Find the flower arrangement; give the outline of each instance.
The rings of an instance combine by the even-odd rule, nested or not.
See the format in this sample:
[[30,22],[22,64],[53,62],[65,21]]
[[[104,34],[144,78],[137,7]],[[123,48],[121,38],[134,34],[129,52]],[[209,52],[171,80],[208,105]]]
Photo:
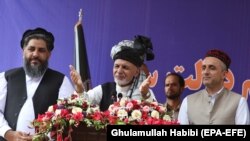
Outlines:
[[99,106],[91,104],[81,96],[74,94],[70,97],[65,99],[58,99],[57,104],[53,105],[48,108],[48,111],[41,115],[38,115],[38,118],[33,121],[32,124],[35,129],[36,134],[33,139],[33,141],[39,141],[46,137],[49,133],[50,136],[58,141],[65,141],[70,140],[70,134],[74,128],[71,127],[78,127],[79,123],[83,123],[90,127],[94,127],[96,130],[103,129],[108,125],[174,125],[179,123],[177,121],[173,121],[167,112],[165,107],[161,105],[156,102],[152,102],[137,100],[131,100],[126,98],[122,98],[121,100],[110,105],[108,110],[103,112],[99,110]]
[[[93,114],[89,117],[85,118],[85,121],[88,126],[93,126],[98,127],[95,125],[99,124],[98,129],[103,128],[107,125],[173,125],[178,124],[178,121],[172,120],[170,116],[166,111],[166,107],[165,107],[161,105],[156,102],[152,102],[137,100],[131,100],[126,98],[122,98],[121,100],[110,105],[108,110],[104,112],[98,112]],[[99,122],[97,123],[94,122]]]
[[70,133],[72,130],[73,126],[77,127],[84,119],[87,114],[92,114],[90,113],[99,111],[99,107],[95,105],[92,105],[81,96],[80,96],[76,94],[72,94],[69,98],[63,99],[58,99],[57,104],[53,105],[48,108],[47,112],[41,115],[38,115],[38,118],[36,119],[31,123],[35,130],[36,135],[33,137],[33,141],[38,141],[42,140],[47,137],[48,134],[50,134],[50,137],[56,139],[57,141],[61,141],[63,140],[65,141],[70,140]]

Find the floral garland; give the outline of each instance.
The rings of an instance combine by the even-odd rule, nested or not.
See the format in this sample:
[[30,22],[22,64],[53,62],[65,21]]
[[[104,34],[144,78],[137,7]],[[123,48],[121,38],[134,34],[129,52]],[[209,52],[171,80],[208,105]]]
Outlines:
[[[44,114],[38,115],[38,118],[31,122],[32,125],[35,129],[35,136],[33,137],[33,141],[38,141],[42,140],[47,137],[50,133],[51,138],[55,138],[57,141],[68,140],[70,139],[70,133],[72,130],[73,126],[77,127],[84,119],[87,114],[91,114],[91,112],[98,111],[99,111],[99,107],[95,105],[92,105],[81,96],[74,94],[72,94],[69,98],[61,99],[57,99],[57,104],[50,106],[47,111]],[[69,130],[66,133],[65,130]]]
[[38,115],[38,118],[33,121],[32,125],[35,129],[35,136],[33,137],[33,141],[39,141],[45,139],[50,133],[50,137],[55,139],[58,141],[65,141],[70,140],[70,134],[72,131],[72,127],[78,127],[79,123],[83,123],[90,127],[94,127],[96,130],[103,129],[108,125],[175,125],[179,123],[177,121],[173,121],[167,112],[165,107],[161,105],[156,102],[152,102],[136,100],[131,100],[126,98],[122,98],[121,100],[110,105],[108,110],[103,112],[99,110],[99,106],[91,104],[81,96],[73,94],[69,98],[63,99],[58,99],[57,104],[53,105],[48,108],[48,111],[41,115]]
[[[114,104],[110,105],[108,110],[104,112],[97,112],[93,113],[90,117],[85,118],[85,122],[90,126],[94,125],[96,127],[98,123],[93,123],[93,121],[97,121],[103,125],[104,125],[104,127],[107,125],[169,125],[178,124],[178,122],[176,121],[171,120],[170,114],[166,112],[166,108],[164,106],[160,105],[156,102],[152,102],[136,100],[130,100],[126,98],[122,98],[119,102],[115,102]],[[98,128],[103,128],[103,126],[99,126]]]

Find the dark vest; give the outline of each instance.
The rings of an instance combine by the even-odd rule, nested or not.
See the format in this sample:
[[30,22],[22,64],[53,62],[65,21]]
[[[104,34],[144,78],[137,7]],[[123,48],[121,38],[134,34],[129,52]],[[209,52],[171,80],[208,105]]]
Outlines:
[[[16,125],[18,116],[21,109],[27,98],[26,82],[25,77],[25,73],[23,69],[24,68],[18,68],[10,70],[9,70],[5,72],[5,77],[8,83],[7,84],[7,96],[4,115],[6,120],[7,120],[10,127],[14,130],[16,130]],[[49,106],[53,105],[57,102],[59,90],[63,81],[64,77],[65,76],[61,73],[50,69],[48,69],[45,73],[33,97],[33,104],[34,108],[35,118],[37,118],[38,114],[42,114],[46,112]]]
[[107,110],[108,109],[110,105],[114,103],[115,100],[116,102],[116,83],[114,82],[108,82],[106,83],[105,83],[101,85],[102,87],[103,94],[102,97],[100,104],[100,110],[103,111]]

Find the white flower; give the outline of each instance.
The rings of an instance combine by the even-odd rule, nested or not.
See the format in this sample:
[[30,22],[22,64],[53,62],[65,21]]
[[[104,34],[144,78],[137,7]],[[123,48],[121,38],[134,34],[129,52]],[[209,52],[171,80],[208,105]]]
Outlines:
[[51,106],[49,106],[48,111],[49,112],[54,112],[54,110],[53,105]]
[[135,99],[135,101],[139,104],[143,103],[141,102],[143,101]]
[[79,101],[78,99],[69,99],[68,102],[69,104],[73,104]]
[[119,107],[116,106],[112,104],[112,105],[109,106],[108,111],[113,115],[118,109],[119,111]]
[[141,111],[139,110],[134,110],[131,114],[133,120],[140,120],[142,115]]
[[171,121],[171,117],[169,115],[165,114],[163,117],[163,120],[170,121]]
[[101,109],[97,106],[95,107],[94,107],[91,109],[95,112],[99,112],[100,110]]
[[118,109],[117,116],[121,119],[128,117],[128,114],[126,110],[124,109],[120,109],[119,111]]
[[57,104],[58,105],[63,105],[63,100],[62,99],[58,99]]
[[124,98],[122,98],[119,103],[121,107],[124,107],[126,102],[126,99]]
[[111,112],[113,112],[115,107],[113,104],[109,106],[108,110]]
[[70,126],[71,124],[72,126],[75,122],[75,120],[71,119],[69,121]]
[[155,110],[154,109],[151,113],[151,117],[158,119],[159,119],[159,112]]
[[82,113],[83,110],[81,109],[83,108],[77,107],[74,106],[72,109],[72,112],[73,114]]
[[87,108],[86,113],[89,114],[96,112],[99,112],[100,110],[98,106],[97,107],[89,108]]

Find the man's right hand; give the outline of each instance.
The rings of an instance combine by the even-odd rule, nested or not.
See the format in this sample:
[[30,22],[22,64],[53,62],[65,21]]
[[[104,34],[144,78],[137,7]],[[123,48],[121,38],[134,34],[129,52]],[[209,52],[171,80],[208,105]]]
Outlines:
[[79,93],[83,93],[84,91],[84,89],[83,82],[82,82],[80,74],[78,73],[72,65],[68,66],[70,67],[70,74],[71,80],[73,83],[75,87],[76,92]]
[[28,134],[24,132],[9,130],[5,133],[5,139],[8,141],[32,141],[32,135]]

